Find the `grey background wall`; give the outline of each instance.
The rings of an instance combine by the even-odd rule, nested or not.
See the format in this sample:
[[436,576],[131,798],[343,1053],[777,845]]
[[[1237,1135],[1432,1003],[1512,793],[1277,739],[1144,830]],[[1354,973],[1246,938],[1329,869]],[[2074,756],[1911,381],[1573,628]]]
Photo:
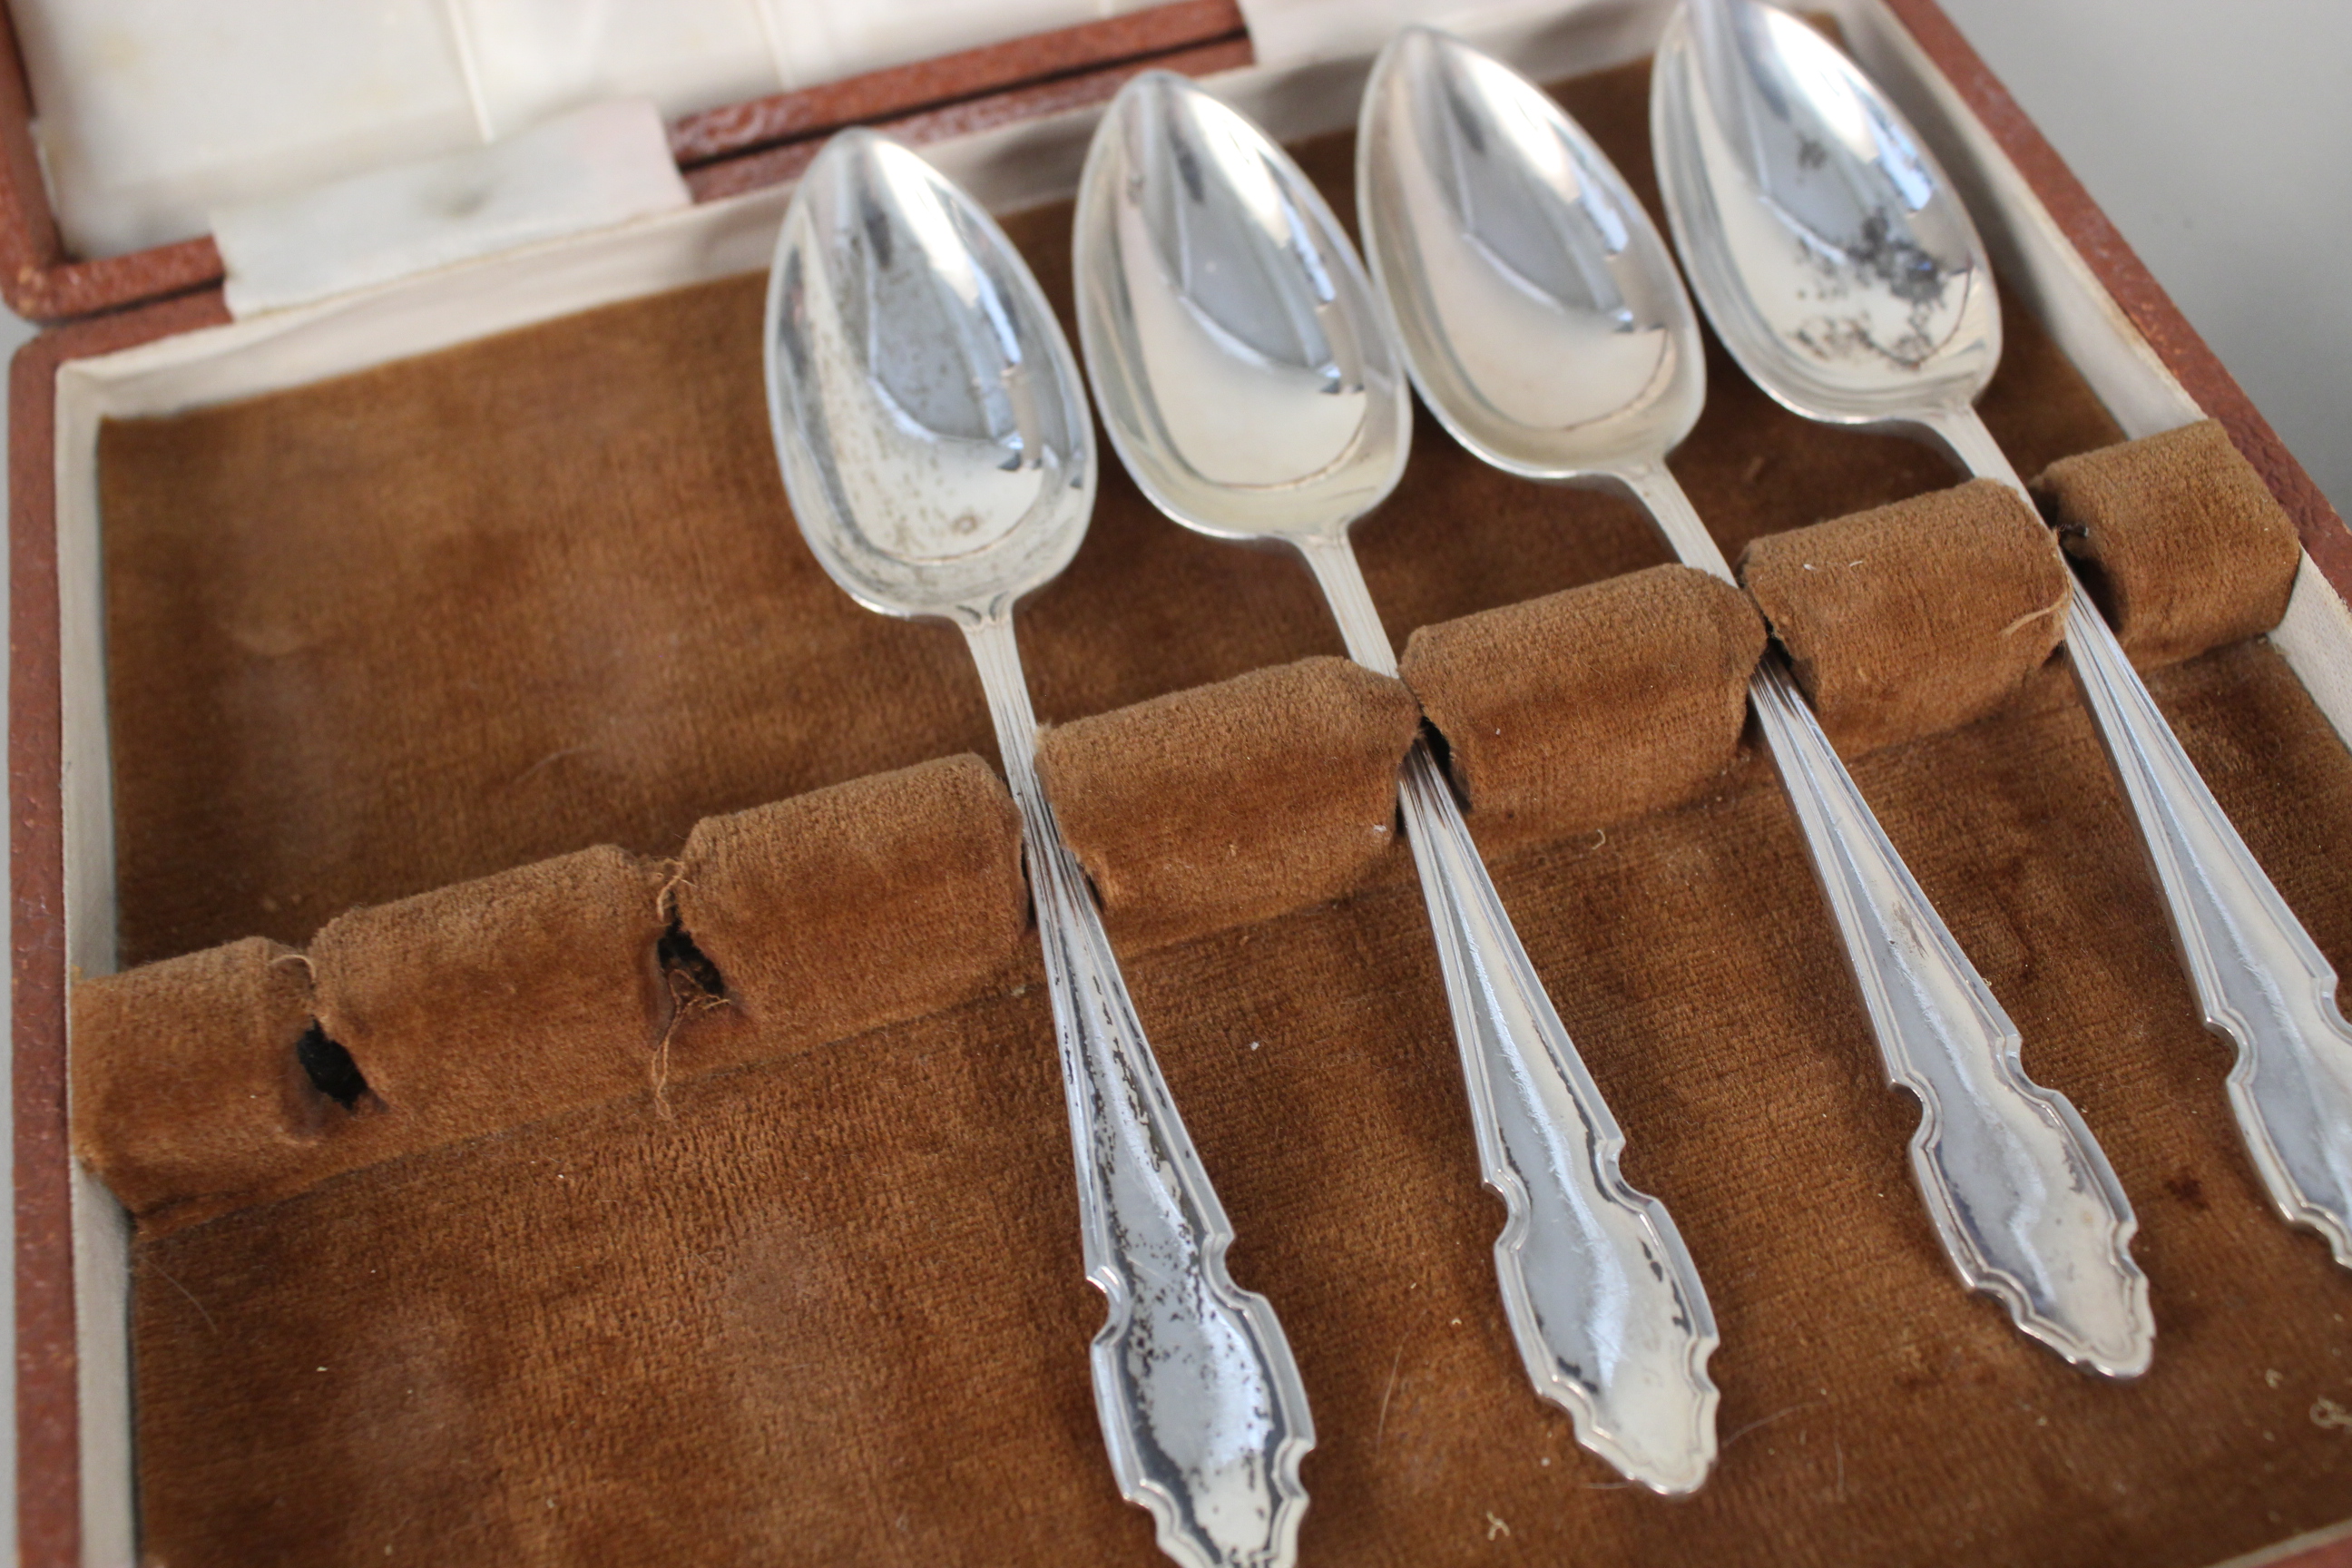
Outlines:
[[2341,512],[2352,514],[2352,20],[2345,0],[1941,0],[1942,5],[2059,150]]
[[[2352,4],[2345,0],[1940,0],[2051,139],[2342,512],[2352,514]],[[13,1343],[13,1211],[0,1205],[0,1342]],[[14,1419],[0,1421],[0,1489],[7,1501],[0,1563],[14,1563]],[[0,315],[0,349],[11,353],[33,333],[23,322]],[[14,1359],[0,1356],[0,1413],[14,1413]],[[0,1094],[0,1142],[8,1131],[8,1099]],[[5,947],[7,906],[0,902],[0,948]]]

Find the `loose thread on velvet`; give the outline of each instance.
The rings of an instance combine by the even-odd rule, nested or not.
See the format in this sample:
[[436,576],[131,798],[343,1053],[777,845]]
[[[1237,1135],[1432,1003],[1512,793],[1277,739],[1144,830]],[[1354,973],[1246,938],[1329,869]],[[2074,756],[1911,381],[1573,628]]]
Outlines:
[[1999,636],[2004,637],[2011,636],[2035,623],[2063,611],[2068,600],[2062,597],[2058,602],[2026,613],[2017,617],[2002,628]]
[[664,1120],[676,1120],[666,1092],[670,1075],[672,1044],[678,1028],[690,1018],[728,1005],[727,997],[710,994],[684,966],[667,966],[665,973],[671,1004],[670,1014],[652,1056],[651,1081],[656,1112]]
[[1727,1451],[1733,1445],[1755,1431],[1775,1424],[1790,1416],[1827,1404],[1827,1400],[1812,1400],[1799,1403],[1748,1422],[1722,1440],[1719,1451]]
[[653,1097],[656,1113],[664,1121],[675,1121],[675,1115],[667,1097],[672,1040],[680,1021],[686,1016],[682,998],[679,994],[679,979],[673,972],[668,977],[672,1004],[670,1015],[653,1055],[651,1067]]
[[[670,1013],[651,1060],[651,1081],[656,1114],[665,1121],[676,1120],[667,1096],[673,1038],[681,1021],[688,1016],[688,997],[681,986],[698,990],[688,978],[666,962],[663,971],[671,1003]],[[688,884],[683,859],[667,861],[670,872],[656,893],[656,916],[669,931],[678,930],[678,917],[675,905],[677,889]]]
[[1395,1389],[1405,1342],[1401,1339],[1394,1353],[1387,1381],[1384,1385],[1372,1447],[1373,1453],[1377,1455],[1384,1436],[1390,1405]]
[[656,916],[666,927],[677,924],[679,918],[675,903],[677,889],[693,885],[686,873],[685,862],[681,859],[664,861],[670,872],[656,893]]
[[197,1312],[210,1332],[217,1335],[219,1331],[217,1322],[200,1300],[179,1279],[155,1261],[152,1252],[143,1258],[143,1264],[181,1294]]
[[664,1120],[675,1120],[666,1091],[670,1078],[672,1045],[677,1030],[691,1018],[731,1005],[724,977],[686,931],[674,907],[673,889],[686,884],[681,867],[657,895],[657,908],[668,923],[655,950],[670,1001],[669,1015],[651,1058],[650,1073],[656,1113]]

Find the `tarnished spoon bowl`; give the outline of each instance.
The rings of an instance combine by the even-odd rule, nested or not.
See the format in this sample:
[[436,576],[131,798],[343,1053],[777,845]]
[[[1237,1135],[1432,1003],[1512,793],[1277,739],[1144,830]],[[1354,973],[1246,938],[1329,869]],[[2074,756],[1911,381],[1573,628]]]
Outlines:
[[[2010,461],[1971,406],[2000,358],[2000,315],[1983,247],[1949,180],[1891,102],[1845,56],[1796,17],[1752,0],[1688,0],[1663,40],[1654,68],[1653,133],[1673,229],[1707,316],[1750,378],[1792,411],[1822,421],[1905,427],[1943,447],[1969,471],[2024,491]],[[2336,1003],[2336,973],[2221,809],[2094,603],[2077,593],[2065,609],[2068,658],[2137,818],[2208,1027],[2239,1047],[2229,1092],[2252,1159],[2282,1216],[2325,1235],[2338,1262],[2352,1268],[2352,1033]]]
[[[909,150],[872,132],[850,131],[811,168],[787,216],[770,287],[768,395],[776,445],[803,533],[830,576],[857,602],[887,615],[976,624],[1050,582],[1076,554],[1088,525],[1097,473],[1085,395],[1048,305],[992,225]],[[909,246],[908,236],[922,239],[920,264],[891,251]]]
[[1944,171],[1850,59],[1801,18],[1770,6],[1743,3],[1680,11],[1662,40],[1654,67],[1654,141],[1672,228],[1695,290],[1729,353],[1761,387],[1796,414],[1842,424],[1918,423],[1925,409],[1965,412],[1993,374],[2001,349],[2000,312],[1983,245]]
[[[1663,241],[1608,159],[1541,88],[1458,40],[1423,30],[1400,35],[1374,68],[1358,147],[1361,219],[1425,398],[1471,449],[1527,475],[1558,480],[1608,477],[1647,505],[1683,563],[1729,580],[1731,568],[1664,463],[1667,448],[1694,424],[1704,386],[1696,323]],[[2025,1078],[2017,1032],[1895,851],[1784,668],[1768,657],[1750,684],[1759,726],[1787,787],[1893,1079],[1913,1089],[1927,1112],[1911,1147],[1914,1167],[1945,1246],[1965,1280],[2002,1299],[2022,1329],[2075,1361],[2124,1376],[2145,1368],[2152,1338],[2145,1280],[2126,1251],[2136,1222],[2105,1160],[2069,1104]]]

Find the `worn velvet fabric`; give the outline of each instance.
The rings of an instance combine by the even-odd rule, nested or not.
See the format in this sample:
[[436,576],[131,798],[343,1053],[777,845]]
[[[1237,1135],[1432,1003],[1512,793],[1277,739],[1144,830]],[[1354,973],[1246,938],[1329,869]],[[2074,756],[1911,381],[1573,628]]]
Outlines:
[[317,1016],[308,959],[266,939],[256,938],[78,984],[72,992],[72,1101],[78,1156],[152,1232],[247,1205],[277,1193],[300,1190],[345,1165],[309,1156],[326,1153],[320,1136],[335,1118],[300,1063],[298,1049]]
[[2033,488],[2050,511],[2067,552],[2084,563],[2093,591],[2134,663],[2145,668],[2183,658],[2225,642],[2267,631],[2284,613],[2303,552],[2294,523],[2219,424],[2209,419],[2128,444],[2061,458],[2040,476]]
[[1746,719],[1748,680],[1765,646],[1764,629],[1754,605],[1727,583],[1685,566],[1665,564],[1593,585],[1417,629],[1408,643],[1401,668],[1446,744],[1452,776],[1464,793],[1480,844],[1495,848],[1591,828],[1682,804],[1710,788],[1737,760]]
[[[768,1043],[782,1038],[813,1044],[956,1004],[993,983],[1020,962],[1029,921],[1017,812],[1004,784],[983,762],[968,754],[837,785],[697,826],[667,885],[676,921],[671,970],[691,983],[691,999],[703,1005],[719,996],[762,1024]],[[746,1059],[739,1054],[709,1054],[725,1030],[715,1020],[667,1044],[700,1048],[702,1058],[663,1057],[657,1073],[688,1073]],[[681,943],[690,943],[708,969],[690,962]]]
[[1973,721],[2013,700],[2062,641],[2072,580],[2050,531],[2013,489],[1980,479],[1958,488],[1750,542],[1738,565],[1740,579],[1764,613],[1826,731],[1843,750],[1864,750]]
[[76,1150],[153,1237],[228,1210],[289,1196],[342,1173],[645,1091],[662,1110],[669,1083],[960,1004],[1019,966],[1029,923],[1016,812],[1003,783],[979,759],[965,755],[852,782],[698,825],[677,861],[646,861],[604,846],[339,917],[300,953],[257,938],[81,984],[74,993]]
[[1062,826],[1099,899],[1110,934],[1129,946],[1149,946],[1267,917],[1355,891],[1397,854],[1397,772],[1420,724],[1420,707],[1402,685],[1341,658],[1321,657],[1154,700],[1047,731],[1039,741],[1039,769]]
[[[239,407],[109,427],[103,449],[124,947],[162,964],[80,988],[74,1024],[79,1145],[149,1205],[131,1293],[143,1551],[170,1564],[1151,1563],[1151,1524],[1113,1492],[1085,1357],[1103,1304],[1084,1284],[1051,1016],[1020,908],[1008,805],[970,762],[867,777],[989,747],[978,688],[951,634],[870,616],[839,597],[792,534],[760,413],[755,281],[644,301]],[[2063,685],[2033,680],[1990,715],[1853,757],[1856,778],[1910,867],[2022,1031],[2028,1070],[2074,1099],[2135,1202],[2160,1335],[2154,1370],[2126,1386],[2076,1373],[1955,1283],[1905,1165],[1917,1108],[1888,1089],[1784,797],[1753,753],[1709,752],[1674,808],[1527,841],[1491,862],[1535,964],[1627,1134],[1626,1174],[1672,1207],[1721,1325],[1722,1462],[1696,1499],[1670,1503],[1623,1486],[1529,1390],[1497,1303],[1490,1254],[1502,1210],[1481,1188],[1434,953],[1406,856],[1348,871],[1348,895],[1260,916],[1239,899],[1180,938],[1121,947],[1137,1006],[1238,1234],[1232,1268],[1282,1314],[1316,1412],[1306,1563],[2202,1565],[2352,1513],[2352,1278],[2268,1212],[2226,1110],[2227,1051],[2205,1035],[2096,734]],[[1022,626],[1041,713],[1127,737],[1174,780],[1185,726],[1260,748],[1197,776],[1303,796],[1325,824],[1355,820],[1389,699],[1326,731],[1334,786],[1303,792],[1233,711],[1338,641],[1296,563],[1201,541],[1156,519],[1113,468],[1088,545]],[[1426,423],[1403,486],[1360,542],[1393,637],[1654,566],[1664,554],[1631,508],[1486,470]],[[2192,757],[2325,952],[2352,962],[2352,759],[2270,648],[2242,641],[2158,672],[2154,686]],[[1717,355],[1708,413],[1675,466],[1729,555],[1755,538],[1937,489],[1952,477],[1924,447],[1805,425],[1769,405]],[[2114,426],[2025,316],[1985,410],[2021,471],[2114,441]],[[1213,901],[1214,879],[1150,879],[1165,842],[1107,810],[1079,843],[1099,879]],[[1623,169],[1648,180],[1639,69],[1570,83],[1567,98]],[[429,1140],[268,1187],[301,1158],[440,1116]],[[1066,300],[1067,208],[1011,226]],[[1579,770],[1522,751],[1497,783],[1557,803]],[[1056,773],[1074,820],[1120,787],[1115,759]],[[1308,148],[1307,163],[1345,206],[1345,138]],[[1659,700],[1727,689],[1727,655]],[[1601,659],[1584,679],[1622,686],[1659,671]],[[1142,717],[1111,710],[1237,677]],[[1596,738],[1589,770],[1633,768]]]
[[[1305,1562],[1413,1565],[1489,1561],[1500,1546],[1540,1563],[2201,1564],[2344,1514],[2352,1463],[2330,1412],[2352,1406],[2352,1287],[2317,1243],[2269,1214],[2226,1113],[2227,1053],[2200,1031],[2095,734],[2073,703],[2022,704],[1977,725],[1863,756],[1856,775],[1921,880],[2025,1034],[2028,1068],[2076,1101],[2136,1204],[2160,1333],[2155,1370],[2119,1386],[2070,1370],[1952,1279],[1904,1164],[1916,1109],[1885,1085],[1784,802],[1761,770],[1713,800],[1498,859],[1497,879],[1549,989],[1629,1136],[1628,1175],[1673,1206],[1721,1323],[1722,1463],[1696,1500],[1673,1504],[1622,1488],[1528,1390],[1495,1295],[1490,1247],[1501,1211],[1481,1190],[1420,894],[1402,868],[1351,898],[1126,956],[1138,1005],[1238,1232],[1234,1270],[1282,1312],[1317,1413]],[[788,1011],[690,1013],[674,1037],[682,1059],[711,1028],[743,1064],[348,1173],[301,1194],[140,1242],[135,1294],[143,1522],[151,1550],[170,1563],[1152,1563],[1150,1523],[1112,1493],[1094,1420],[1084,1354],[1102,1304],[1083,1284],[1051,1021],[1034,957],[998,985],[945,1010],[827,1045],[797,1040]],[[2227,806],[2328,952],[2352,959],[2352,900],[2335,854],[2352,821],[2352,764],[2270,650],[2247,643],[2158,673],[2158,691]],[[431,1020],[435,1040],[478,1043],[503,1000],[470,993]],[[606,993],[604,1007],[647,1060],[657,1032],[635,996]],[[569,1036],[534,1029],[513,1048],[552,1055]],[[746,900],[734,920],[761,933],[769,911]]]
[[[798,539],[777,477],[761,377],[761,279],[743,277],[229,406],[105,426],[100,437],[109,667],[123,961],[140,963],[258,934],[296,944],[350,905],[382,902],[600,843],[672,858],[696,821],[947,754],[995,752],[976,677],[953,635],[873,616],[841,595]],[[1303,566],[1197,537],[1160,517],[1110,459],[1087,540],[1069,570],[1022,616],[1020,634],[1040,719],[1059,723],[1342,647]],[[1643,515],[1612,496],[1532,485],[1478,464],[1424,417],[1401,488],[1355,534],[1369,585],[1397,646],[1415,628],[1608,578],[1669,558]],[[1711,347],[1707,409],[1674,468],[1731,559],[1749,540],[1949,484],[1945,460],[1907,441],[1813,426],[1779,410]],[[2029,316],[2012,310],[1985,416],[2022,473],[2118,438],[2114,425]],[[1647,197],[1646,72],[1636,68],[1580,80],[1567,100]],[[1069,301],[1067,204],[1017,216],[1007,225],[1059,307]],[[1301,157],[1343,216],[1352,214],[1351,138],[1310,142]]]

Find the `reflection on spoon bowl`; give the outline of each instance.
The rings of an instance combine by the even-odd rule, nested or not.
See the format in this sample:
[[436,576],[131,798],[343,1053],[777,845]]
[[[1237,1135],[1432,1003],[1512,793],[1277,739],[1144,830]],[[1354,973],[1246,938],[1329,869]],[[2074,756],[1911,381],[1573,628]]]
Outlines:
[[787,215],[771,284],[769,395],[773,433],[802,531],[831,576],[858,602],[887,614],[971,622],[1049,583],[1074,556],[1088,524],[1096,475],[1084,395],[1042,297],[994,226],[913,152],[873,132],[853,131],[836,138],[809,171]]
[[1625,468],[1632,459],[1664,457],[1696,424],[1706,392],[1697,324],[1661,239],[1605,159],[1540,93],[1495,59],[1431,29],[1412,27],[1392,41],[1369,82],[1358,143],[1359,206],[1371,272],[1389,304],[1423,400],[1454,437],[1490,463],[1525,477],[1555,479]]
[[[1128,84],[1097,131],[1081,181],[1076,261],[1081,342],[1113,445],[1147,495],[1167,513],[1205,534],[1234,540],[1334,537],[1387,496],[1402,472],[1411,431],[1407,385],[1361,277],[1331,261],[1347,245],[1327,210],[1269,158],[1281,156],[1232,110],[1171,72],[1150,72]],[[1152,169],[1174,169],[1175,179],[1150,179]]]

